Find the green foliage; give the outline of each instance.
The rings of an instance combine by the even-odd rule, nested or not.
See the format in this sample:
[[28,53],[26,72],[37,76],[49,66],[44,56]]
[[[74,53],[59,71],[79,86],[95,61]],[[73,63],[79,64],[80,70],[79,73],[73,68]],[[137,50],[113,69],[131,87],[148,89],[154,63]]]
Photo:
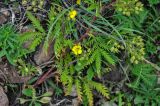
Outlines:
[[142,10],[144,11],[137,15],[132,15],[129,17],[127,17],[120,13],[117,13],[117,15],[113,16],[115,20],[117,20],[121,27],[119,28],[122,29],[124,30],[125,28],[125,31],[138,32],[142,34],[141,30],[144,30],[142,29],[144,25],[144,23],[145,23],[147,18],[149,14],[149,10],[145,9]]
[[61,34],[59,35],[58,35],[54,45],[54,49],[55,55],[58,59],[65,50],[65,48],[70,47],[70,49],[73,45],[73,41],[69,39],[64,39],[64,38]]
[[158,0],[148,0],[148,2],[152,5],[154,5],[160,3],[160,1]]
[[55,93],[56,96],[60,96],[63,92],[61,88],[57,87],[59,86],[57,85],[51,80],[47,80],[49,86],[50,86],[54,89]]
[[80,101],[85,100],[82,98],[86,96],[87,98],[87,100],[89,104],[89,106],[93,106],[93,92],[92,94],[93,89],[94,89],[103,95],[104,97],[109,98],[109,94],[108,90],[103,84],[95,82],[95,81],[90,80],[82,78],[79,76],[73,78],[71,77],[72,76],[68,77],[69,75],[64,76],[63,74],[61,77],[61,79],[65,77],[66,80],[65,81],[67,80],[67,82],[64,82],[61,80],[63,84],[67,85],[66,86],[67,92],[66,90],[66,95],[69,95],[71,93],[73,85],[75,85],[78,97],[78,98]]
[[29,76],[34,74],[38,72],[39,71],[35,68],[37,67],[34,67],[34,66],[30,64],[26,64],[23,60],[19,59],[18,61],[19,67],[18,65],[19,71],[19,73],[23,76]]
[[[89,49],[90,47],[92,51],[93,49],[93,51],[99,49],[101,54],[102,51],[102,55],[105,54],[103,51],[108,51],[109,53],[109,48],[108,44],[109,40],[107,38],[100,36],[97,36],[93,37],[89,40],[87,41],[86,45]],[[106,60],[111,64],[115,64],[115,63],[114,59],[110,58],[112,57],[106,56]]]
[[139,65],[134,65],[133,70],[132,68],[132,73],[135,77],[136,78],[133,82],[128,84],[129,87],[134,90],[133,97],[134,95],[134,104],[137,105],[141,104],[142,105],[158,105],[160,104],[159,100],[160,96],[159,95],[160,91],[158,87],[157,86],[157,77],[154,73],[154,69],[148,64],[137,64]]
[[158,49],[154,44],[152,41],[148,40],[146,43],[146,51],[151,54],[156,54]]
[[139,14],[139,12],[143,11],[143,4],[138,0],[116,0],[115,6],[117,11],[122,12],[124,15],[129,16],[134,13]]
[[103,37],[97,36],[99,37],[94,37],[92,38],[88,41],[87,41],[86,45],[87,43],[86,47],[89,48],[89,54],[88,56],[90,57],[84,57],[87,59],[83,59],[85,60],[82,62],[87,61],[87,66],[89,63],[89,65],[93,63],[94,64],[95,64],[97,74],[100,76],[101,75],[101,71],[103,60],[106,60],[104,61],[109,62],[107,63],[113,65],[115,64],[115,60],[112,56],[111,54],[110,56],[109,46],[106,45],[108,45],[107,43],[108,39],[106,39]]
[[82,101],[82,90],[81,92],[82,88],[81,83],[77,78],[75,81],[76,90],[77,90],[78,99],[81,101]]
[[84,92],[87,97],[89,104],[89,106],[93,106],[93,95],[91,90],[87,82],[86,84],[85,82],[84,87]]
[[45,5],[45,0],[37,1],[39,0],[22,0],[22,5],[26,7],[28,11],[29,10],[33,10],[35,12],[39,11],[37,10],[39,9],[43,9],[44,3]]
[[20,43],[19,37],[21,36],[17,33],[16,34],[16,30],[15,27],[9,24],[6,24],[0,27],[0,42],[1,40],[0,47],[0,58],[4,56],[6,56],[6,57],[11,64],[15,64],[16,61],[23,56],[28,53],[22,46],[23,45],[18,44]]
[[45,104],[50,102],[51,98],[50,96],[52,96],[52,93],[51,92],[47,92],[39,96],[36,95],[36,90],[32,87],[28,87],[30,88],[27,88],[22,91],[23,95],[27,97],[26,99],[24,98],[19,98],[20,102],[20,104],[30,103],[29,104],[29,106],[41,106],[41,104]]
[[160,94],[160,90],[159,87],[153,86],[152,87],[146,86],[147,85],[141,83],[138,87],[133,86],[135,85],[130,85],[128,86],[134,90],[134,91],[132,95],[134,98],[134,104],[137,105],[144,105],[148,106],[150,105],[155,106],[160,104],[159,99],[160,99],[159,92]]
[[[60,69],[61,75],[60,74],[60,79],[62,83],[65,87],[66,91],[65,92],[66,95],[69,95],[72,91],[73,87],[75,86],[78,97],[78,98],[80,101],[84,100],[84,97],[86,97],[89,104],[91,106],[93,105],[93,95],[92,93],[93,89],[94,89],[100,93],[105,97],[107,98],[109,97],[109,93],[107,88],[102,84],[99,83],[92,80],[93,76],[92,77],[93,73],[91,76],[91,72],[93,72],[93,68],[90,68],[87,72],[89,73],[85,76],[84,77],[82,73],[82,69],[80,72],[80,70],[75,71],[71,68],[73,68],[73,65],[67,66],[65,66],[65,63],[69,63],[67,62],[70,61],[71,58],[68,57],[70,57],[68,54],[67,58],[69,59],[64,59],[64,67],[61,66],[57,69]],[[61,65],[63,64],[61,63],[60,63]]]
[[132,102],[131,101],[132,95],[127,95],[125,91],[124,93],[120,91],[119,92],[115,92],[117,93],[113,96],[112,95],[113,99],[110,100],[112,101],[107,102],[111,105],[114,105],[114,103],[117,103],[118,106],[122,106],[127,105],[128,106],[132,106]]
[[[48,24],[48,29],[44,29],[43,26],[38,19],[34,16],[33,16],[31,12],[27,12],[27,16],[31,21],[34,27],[37,31],[27,32],[23,34],[22,35],[22,39],[21,39],[22,41],[27,39],[32,42],[31,43],[29,49],[33,51],[34,51],[37,46],[41,43],[42,43],[42,40],[44,40],[44,44],[43,45],[44,51],[47,51],[49,45],[55,38],[56,37],[60,36],[61,34],[60,29],[61,29],[60,27],[61,23],[61,19],[64,14],[67,10],[65,8],[63,12],[60,7],[61,6],[54,7],[54,5],[53,5],[48,14],[49,19],[47,20]],[[57,13],[58,11],[59,13],[59,14]]]
[[131,91],[133,92],[123,92],[125,93],[120,92],[114,96],[114,98],[111,102],[117,101],[120,104],[118,105],[131,104],[138,105],[143,106],[141,105],[150,106],[156,106],[160,104],[159,100],[160,98],[159,94],[160,92],[159,85],[157,83],[157,76],[155,74],[153,67],[148,64],[140,63],[142,64],[133,65],[135,66],[131,67],[132,71],[131,69],[132,80],[133,81],[128,84],[127,84]]
[[[153,6],[159,4],[158,0],[140,0],[81,0],[72,2],[69,0],[56,1],[52,0],[53,4],[48,3],[50,8],[47,12],[47,19],[41,21],[31,12],[27,11],[27,17],[31,22],[34,29],[28,32],[25,32],[20,35],[16,33],[16,29],[9,25],[3,25],[0,30],[0,57],[6,56],[10,63],[14,63],[15,60],[19,66],[19,71],[22,76],[31,75],[37,72],[37,69],[22,59],[22,56],[28,53],[34,53],[37,47],[41,44],[43,45],[43,52],[47,53],[51,44],[53,44],[52,50],[54,51],[53,62],[54,69],[55,69],[61,82],[59,84],[59,79],[55,84],[53,80],[45,79],[45,86],[49,86],[54,89],[55,95],[59,96],[64,93],[57,85],[62,84],[64,88],[65,95],[70,95],[73,90],[75,89],[79,101],[87,106],[93,106],[94,95],[93,91],[96,91],[106,98],[109,98],[110,91],[107,89],[108,81],[103,80],[106,73],[106,69],[115,70],[123,69],[125,76],[122,85],[130,82],[127,84],[131,91],[124,93],[120,91],[112,94],[111,96],[119,106],[126,105],[131,105],[132,101],[134,105],[143,105],[147,106],[152,105],[160,105],[159,101],[159,89],[157,83],[157,76],[154,68],[159,69],[158,65],[155,65],[144,58],[150,59],[151,55],[157,57],[151,60],[156,64],[160,62],[157,62],[159,54],[159,45],[160,21],[158,9]],[[39,106],[44,103],[48,103],[51,95],[50,93],[46,93],[39,96],[33,87],[26,88],[22,92],[25,98],[20,98],[21,105],[28,102],[30,106],[34,105]],[[35,12],[38,4],[37,0],[30,1],[22,0],[22,4],[27,8],[32,5]],[[44,5],[44,0],[39,3],[41,7]],[[30,83],[34,82],[39,77],[35,77]],[[28,46],[24,50],[23,45],[28,44]],[[117,85],[110,82],[111,86]],[[128,92],[131,96],[125,96]],[[150,63],[145,65],[144,61]],[[104,85],[100,83],[104,81]],[[51,66],[47,66],[47,68]]]
[[25,44],[25,42],[28,43],[26,42],[30,42],[29,46],[27,48],[29,52],[30,52],[34,51],[37,46],[41,43],[42,39],[43,38],[42,33],[38,32],[26,32],[22,34],[21,35],[19,39],[20,40],[20,44]]
[[21,42],[19,43],[24,44],[26,42],[31,42],[29,45],[28,50],[30,51],[34,51],[37,46],[41,43],[42,38],[42,34],[38,32],[26,32],[20,35],[22,36],[19,38]]
[[92,81],[87,82],[91,84],[88,84],[91,86],[103,95],[104,97],[109,98],[108,90],[105,86],[105,85]]
[[[62,28],[60,28],[61,23],[62,25],[62,20],[64,17],[64,15],[67,11],[67,9],[63,9],[62,11],[62,8],[60,6],[54,7],[53,5],[53,10],[52,7],[48,15],[50,17],[48,21],[49,22],[48,26],[48,30],[44,43],[44,49],[47,50],[48,48],[49,42],[54,40],[57,36],[61,34]],[[54,8],[56,10],[53,11]],[[54,12],[51,12],[52,11]]]
[[[126,43],[127,41],[127,49],[129,53],[131,56],[130,60],[132,64],[133,63],[138,64],[138,62],[142,61],[144,59],[145,51],[143,40],[141,36],[136,36],[138,37],[134,37],[130,39],[127,39]],[[132,35],[135,36],[137,35]]]
[[29,51],[34,51],[37,46],[42,42],[43,37],[45,37],[45,31],[42,26],[40,22],[37,18],[33,16],[31,12],[27,12],[27,15],[30,20],[31,20],[34,27],[37,31],[26,32],[22,34],[20,38],[21,44],[24,44],[24,42],[30,42],[29,47],[28,46]]
[[34,17],[31,12],[27,12],[27,16],[31,21],[34,27],[39,31],[43,33],[45,32],[45,31],[41,25],[39,20]]
[[154,76],[154,71],[152,67],[153,66],[151,66],[148,64],[137,64],[139,65],[134,65],[133,70],[132,68],[132,73],[135,77],[136,75],[136,79],[133,84],[136,86],[138,86],[141,82],[141,81],[147,85],[150,86],[154,86],[157,79],[155,74]]
[[159,46],[160,45],[156,45],[156,40],[157,42],[160,37],[158,33],[156,32],[160,32],[159,28],[160,24],[159,19],[160,19],[159,17],[160,15],[157,8],[153,7],[150,11],[150,13],[148,15],[147,21],[145,25],[145,28],[147,29],[144,29],[145,33],[147,36],[145,43],[146,41],[146,50],[148,54],[147,55],[148,57],[151,53],[151,55],[155,55],[156,54],[159,59],[160,57],[158,57],[158,53],[157,55],[159,48],[158,50]]

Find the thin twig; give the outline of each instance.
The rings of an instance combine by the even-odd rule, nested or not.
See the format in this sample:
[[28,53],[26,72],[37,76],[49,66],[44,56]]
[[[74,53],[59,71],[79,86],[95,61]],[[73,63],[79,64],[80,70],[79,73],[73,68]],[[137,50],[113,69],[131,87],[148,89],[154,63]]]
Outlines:
[[130,80],[128,76],[127,71],[129,67],[129,65],[125,66],[127,67],[122,67],[124,66],[120,63],[122,62],[119,62],[120,66],[124,73],[128,81],[130,82]]
[[15,19],[15,13],[14,13],[12,8],[9,6],[12,16],[11,20],[12,18],[12,22],[14,25]]
[[65,101],[67,100],[65,99],[64,99],[59,102],[54,105],[57,106],[58,106]]
[[54,67],[51,67],[48,71],[39,78],[33,86],[33,87],[37,87],[35,86],[39,85],[44,82],[51,73],[53,71]]
[[157,65],[145,59],[143,59],[145,62],[149,64],[158,71],[160,71],[160,67]]

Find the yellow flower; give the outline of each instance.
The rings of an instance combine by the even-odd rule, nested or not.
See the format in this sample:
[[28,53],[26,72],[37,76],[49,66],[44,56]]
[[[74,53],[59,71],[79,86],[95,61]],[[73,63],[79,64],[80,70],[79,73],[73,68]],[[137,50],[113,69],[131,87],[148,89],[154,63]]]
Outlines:
[[72,50],[75,55],[83,54],[82,53],[82,48],[80,44],[75,44],[77,45],[73,46]]
[[69,17],[74,20],[77,14],[77,11],[75,10],[73,10],[69,12]]
[[79,6],[81,2],[81,1],[82,0],[77,0],[76,4],[77,3]]

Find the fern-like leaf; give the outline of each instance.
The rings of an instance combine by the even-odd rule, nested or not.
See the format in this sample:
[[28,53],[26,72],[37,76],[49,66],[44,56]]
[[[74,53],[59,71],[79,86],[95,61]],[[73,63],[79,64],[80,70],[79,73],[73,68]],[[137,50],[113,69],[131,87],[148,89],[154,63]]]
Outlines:
[[49,27],[54,21],[56,14],[54,6],[52,6],[49,11],[48,16],[49,20],[48,21],[48,29]]
[[101,76],[101,56],[100,52],[97,51],[95,61],[96,69],[98,76]]
[[89,104],[89,106],[93,106],[93,98],[92,89],[91,91],[90,87],[88,83],[84,83],[84,87],[82,88],[84,88],[84,92],[87,97]]
[[35,19],[35,15],[34,17],[31,12],[28,11],[27,13],[27,17],[32,21],[32,23],[37,30],[43,33],[45,33],[45,31],[41,25],[39,20],[36,18]]
[[5,56],[6,52],[5,50],[1,50],[0,53],[0,58],[4,56]]
[[69,80],[68,78],[68,82],[66,90],[65,95],[69,95],[72,91],[73,85],[73,78],[68,76]]
[[54,46],[55,57],[56,55],[57,59],[60,55],[61,51],[63,48],[63,46],[61,40],[63,39],[58,38],[60,39],[56,39]]
[[109,95],[108,90],[103,84],[95,82],[96,81],[89,81],[90,86],[92,86],[94,88],[105,97],[108,98],[109,98]]
[[101,53],[105,59],[107,61],[111,64],[115,64],[115,62],[113,58],[104,50],[101,49]]
[[153,72],[153,69],[151,65],[147,64],[137,64],[139,65],[134,65],[133,69],[132,70],[132,74],[138,78],[136,80],[134,86],[138,86],[140,83],[140,81],[143,81],[146,85],[150,86],[154,86],[156,82],[157,78],[156,75],[155,75],[151,72]]
[[97,50],[93,52],[88,61],[88,65],[92,63],[93,63],[96,58],[96,55],[98,51]]
[[80,80],[76,79],[75,82],[77,92],[78,98],[81,102],[82,100],[82,90],[81,92],[82,88],[81,85]]
[[35,50],[36,47],[40,44],[42,40],[42,36],[40,37],[38,37],[34,39],[29,48],[31,50]]
[[19,36],[19,40],[22,44],[23,43],[26,41],[32,40],[37,36],[42,36],[42,33],[38,32],[26,32],[22,34]]
[[[64,85],[68,84],[68,81],[69,77],[68,79],[69,74],[68,76],[68,71],[63,71],[63,73],[61,73],[60,79],[63,85],[66,86]],[[61,67],[60,66],[60,68],[61,68]],[[61,70],[60,69],[60,71],[61,71]]]

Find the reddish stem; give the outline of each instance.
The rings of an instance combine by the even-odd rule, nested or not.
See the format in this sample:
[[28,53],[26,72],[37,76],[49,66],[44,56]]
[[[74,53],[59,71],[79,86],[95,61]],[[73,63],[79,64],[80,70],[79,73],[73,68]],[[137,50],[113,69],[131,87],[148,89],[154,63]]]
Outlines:
[[35,86],[39,85],[44,82],[47,78],[47,75],[48,77],[51,73],[53,69],[53,67],[51,68],[44,74],[39,78],[33,86],[33,87],[37,87]]

